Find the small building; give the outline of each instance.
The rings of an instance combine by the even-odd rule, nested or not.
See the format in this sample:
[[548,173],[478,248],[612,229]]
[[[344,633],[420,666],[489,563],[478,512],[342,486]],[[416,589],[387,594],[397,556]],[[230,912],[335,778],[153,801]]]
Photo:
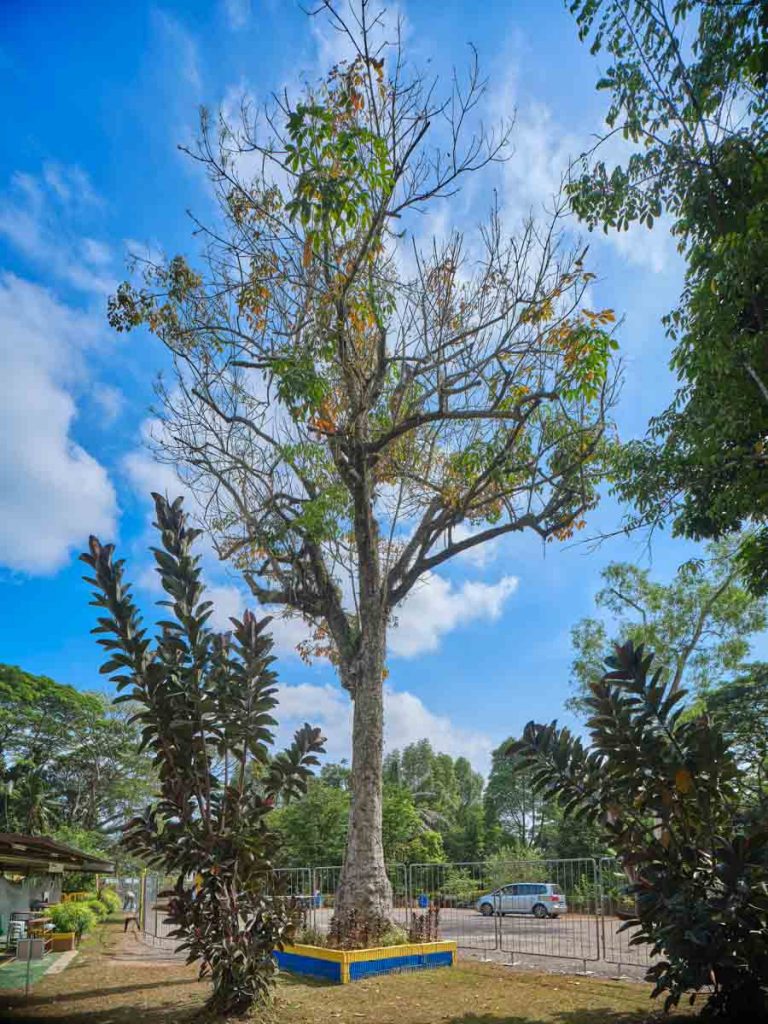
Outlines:
[[0,927],[6,932],[12,914],[37,909],[60,901],[64,874],[68,871],[97,874],[111,874],[114,869],[113,864],[46,837],[12,833],[0,833]]

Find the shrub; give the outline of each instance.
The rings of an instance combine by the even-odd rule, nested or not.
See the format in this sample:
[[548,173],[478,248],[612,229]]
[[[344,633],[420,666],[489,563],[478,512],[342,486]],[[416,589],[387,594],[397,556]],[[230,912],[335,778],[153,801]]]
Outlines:
[[[145,746],[152,756],[160,782],[160,800],[127,824],[124,845],[142,860],[177,878],[168,906],[168,918],[189,962],[200,963],[200,977],[210,974],[213,985],[207,1008],[221,1015],[238,1015],[269,999],[277,970],[272,950],[293,938],[297,918],[288,901],[281,899],[273,864],[280,851],[280,837],[271,820],[273,807],[303,793],[324,744],[319,730],[305,723],[288,749],[275,754],[272,712],[277,703],[271,639],[266,630],[269,618],[259,621],[248,611],[223,635],[210,630],[211,603],[205,599],[198,556],[192,550],[200,531],[188,528],[180,497],[172,503],[155,494],[156,525],[162,544],[153,551],[165,594],[165,615],[152,642],[123,577],[123,562],[113,559],[114,548],[90,537],[89,551],[81,557],[93,571],[93,604],[103,610],[95,631],[109,658],[101,671],[111,674],[123,700],[135,703]],[[194,889],[184,883],[191,873],[198,879]]]
[[296,942],[307,945],[322,947],[327,946],[327,935],[315,927],[307,926],[299,931],[296,937]]
[[408,943],[408,935],[404,928],[393,925],[384,932],[377,940],[377,946],[394,946]]
[[509,748],[532,771],[533,784],[548,797],[559,800],[566,814],[601,821],[630,881],[627,890],[635,902],[636,916],[622,927],[634,929],[633,943],[648,943],[652,955],[662,957],[648,969],[647,978],[655,983],[654,995],[666,994],[665,1008],[676,1005],[685,992],[709,990],[704,1014],[737,1023],[768,1019],[768,868],[765,857],[768,833],[765,823],[744,824],[739,803],[739,768],[722,735],[705,716],[688,717],[683,710],[684,691],[672,692],[660,670],[648,675],[653,659],[629,642],[607,661],[610,671],[596,684],[586,702],[590,716],[591,750],[566,729],[529,723],[520,742]]
[[97,924],[97,919],[92,909],[82,902],[72,902],[52,906],[48,912],[57,932],[73,932],[79,937],[92,929]]
[[109,913],[109,909],[105,903],[99,899],[91,899],[85,905],[92,911],[99,922],[105,920]]
[[441,889],[443,895],[451,899],[459,906],[473,903],[478,898],[482,891],[482,885],[467,869],[455,868],[450,868],[446,873]]
[[392,925],[373,940],[368,937],[360,938],[347,938],[341,946],[329,935],[312,926],[308,926],[300,930],[295,941],[302,944],[326,948],[342,948],[346,949],[363,948],[367,946],[384,947],[399,945],[409,943],[408,933],[402,928]]
[[108,909],[109,913],[119,912],[122,908],[122,901],[119,895],[114,889],[105,886],[100,890],[99,898],[105,905]]

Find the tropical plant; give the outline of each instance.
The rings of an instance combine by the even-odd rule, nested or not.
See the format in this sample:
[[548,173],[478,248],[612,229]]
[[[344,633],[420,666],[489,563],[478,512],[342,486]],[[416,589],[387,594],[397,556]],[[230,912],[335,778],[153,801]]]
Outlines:
[[[218,1013],[240,1012],[269,996],[276,969],[271,952],[293,933],[294,921],[289,903],[279,895],[272,866],[280,841],[269,820],[277,798],[285,801],[303,792],[323,744],[319,730],[306,724],[296,734],[293,744],[282,753],[272,754],[276,680],[266,619],[259,621],[249,611],[233,623],[232,633],[216,634],[208,626],[213,604],[205,599],[198,556],[192,550],[200,531],[188,528],[180,498],[171,503],[154,494],[156,520],[162,546],[153,549],[170,616],[159,623],[155,642],[151,642],[124,578],[124,561],[114,559],[114,548],[91,536],[88,552],[80,557],[92,569],[93,604],[104,611],[95,630],[109,656],[101,671],[111,675],[124,700],[135,702],[144,745],[151,753],[160,781],[160,800],[128,824],[123,840],[131,851],[177,878],[168,915],[189,962],[199,962],[201,975],[210,974],[213,986],[208,1005]],[[197,878],[194,888],[184,885],[190,874]]]
[[311,626],[303,654],[329,656],[353,702],[350,827],[335,914],[385,930],[393,905],[385,867],[382,826],[383,689],[389,625],[414,587],[453,558],[501,536],[526,530],[552,543],[570,537],[596,503],[612,437],[609,414],[615,395],[613,311],[589,308],[585,293],[594,276],[559,234],[559,212],[540,226],[530,219],[513,236],[494,204],[474,246],[457,233],[421,244],[422,212],[453,196],[468,176],[511,152],[508,124],[489,132],[475,118],[485,90],[475,62],[441,97],[430,77],[413,76],[397,41],[382,41],[379,16],[367,0],[346,19],[332,0],[321,0],[317,8],[345,36],[352,54],[296,102],[287,97],[262,118],[248,111],[239,125],[204,118],[196,157],[207,167],[219,204],[220,222],[200,229],[207,242],[199,260],[148,264],[144,281],[123,284],[110,302],[110,322],[119,331],[145,326],[168,347],[175,371],[174,387],[162,388],[156,436],[159,457],[176,465],[195,493],[220,555],[233,561],[260,602],[304,619]]
[[547,882],[547,862],[540,849],[517,842],[513,842],[496,851],[487,858],[485,864],[485,877],[490,888],[494,889],[510,883],[519,882]]
[[15,666],[0,664],[0,785],[4,798],[2,822],[6,830],[54,834],[64,843],[113,859],[114,837],[127,819],[151,796],[155,783],[149,757],[137,752],[140,736],[135,724],[130,722],[130,708],[115,707],[105,694],[79,691],[43,676],[35,676]]
[[100,922],[106,919],[110,911],[108,905],[100,899],[93,899],[86,902],[85,905],[93,912],[96,919]]
[[82,902],[68,902],[54,906],[49,909],[48,914],[57,932],[74,932],[78,938],[92,929],[97,924],[97,918],[90,906]]
[[745,824],[740,812],[737,762],[719,730],[703,715],[692,719],[684,714],[682,689],[674,692],[662,669],[650,672],[653,657],[629,642],[607,661],[609,671],[594,685],[588,699],[590,748],[566,729],[531,722],[510,752],[531,769],[533,781],[544,794],[562,804],[566,815],[600,822],[630,881],[628,891],[636,901],[636,916],[624,926],[633,930],[632,943],[648,944],[655,960],[647,973],[655,995],[666,994],[665,1007],[675,1005],[685,993],[707,991],[705,1014],[734,1022],[768,1020],[768,832],[764,820],[755,825]]
[[441,886],[441,894],[454,900],[460,905],[472,903],[481,894],[483,886],[470,870],[465,868],[448,868]]
[[122,908],[122,901],[118,893],[113,889],[107,886],[103,886],[99,892],[99,899],[107,908],[110,913],[119,912]]

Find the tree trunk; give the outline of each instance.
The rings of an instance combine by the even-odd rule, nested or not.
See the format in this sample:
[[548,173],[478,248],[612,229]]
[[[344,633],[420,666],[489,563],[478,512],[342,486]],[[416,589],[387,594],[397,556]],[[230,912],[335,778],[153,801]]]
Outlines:
[[382,836],[383,678],[386,623],[380,622],[375,628],[365,630],[360,649],[349,663],[341,665],[342,678],[353,695],[354,705],[352,742],[351,801],[347,844],[336,901],[331,934],[338,939],[374,940],[389,926],[392,910],[392,888],[386,873]]

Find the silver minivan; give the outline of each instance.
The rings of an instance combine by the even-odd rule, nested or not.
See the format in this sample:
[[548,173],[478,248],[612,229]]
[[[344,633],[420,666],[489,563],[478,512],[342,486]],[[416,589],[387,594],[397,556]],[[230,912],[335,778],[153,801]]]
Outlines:
[[477,910],[484,916],[511,914],[532,914],[539,919],[556,918],[567,911],[566,897],[557,884],[549,883],[512,883],[499,888],[481,897],[476,904]]

